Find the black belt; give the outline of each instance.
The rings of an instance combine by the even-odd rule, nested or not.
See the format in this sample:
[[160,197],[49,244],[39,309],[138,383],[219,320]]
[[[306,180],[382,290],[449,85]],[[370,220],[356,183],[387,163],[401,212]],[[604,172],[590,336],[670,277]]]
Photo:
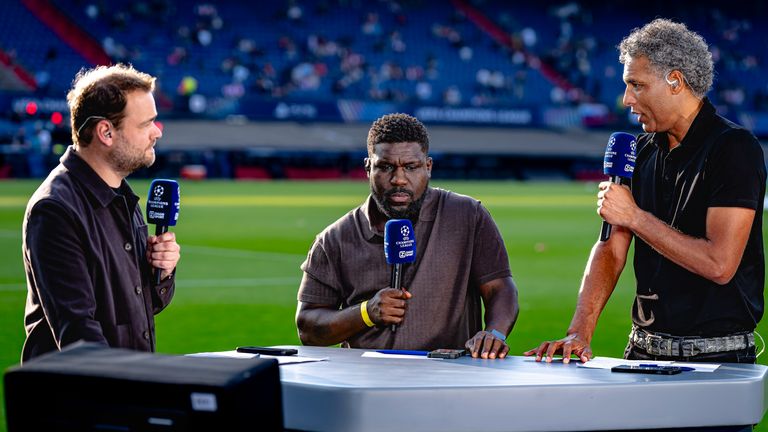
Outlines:
[[754,332],[747,332],[719,337],[706,338],[694,337],[681,337],[665,334],[649,332],[633,326],[632,330],[629,335],[630,342],[651,355],[674,357],[690,357],[704,353],[715,353],[741,350],[755,346]]

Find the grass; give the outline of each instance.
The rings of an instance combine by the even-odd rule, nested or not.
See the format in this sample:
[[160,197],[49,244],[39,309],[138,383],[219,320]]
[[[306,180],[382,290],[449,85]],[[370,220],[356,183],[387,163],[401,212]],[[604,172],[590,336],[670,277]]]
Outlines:
[[[247,182],[211,181],[181,183],[182,203],[178,227],[173,228],[182,247],[182,259],[179,264],[176,296],[170,307],[156,317],[158,352],[171,353],[228,350],[238,345],[299,344],[294,323],[296,292],[302,274],[299,268],[316,234],[363,200],[369,188],[365,182]],[[561,338],[570,320],[587,255],[598,234],[600,221],[595,212],[595,185],[578,183],[434,182],[439,186],[474,196],[488,206],[506,242],[513,274],[520,293],[521,315],[509,340],[512,353],[517,355],[547,339]],[[21,224],[25,203],[40,181],[0,181],[0,370],[17,363],[24,337],[23,316],[26,291],[21,255]],[[592,346],[597,355],[621,357],[629,330],[634,278],[630,264],[601,317]],[[149,183],[145,181],[132,181],[133,188],[142,196]],[[5,429],[4,405],[1,393],[0,431]],[[767,335],[765,321],[757,329]],[[766,365],[766,356],[758,360]]]

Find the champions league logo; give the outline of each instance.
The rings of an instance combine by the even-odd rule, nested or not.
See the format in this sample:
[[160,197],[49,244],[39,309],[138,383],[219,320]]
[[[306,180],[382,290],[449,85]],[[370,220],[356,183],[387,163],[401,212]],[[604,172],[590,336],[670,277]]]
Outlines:
[[416,247],[416,241],[414,234],[414,230],[409,220],[395,219],[391,219],[385,223],[384,236],[384,251],[386,260],[388,264],[401,264],[415,261]]
[[403,236],[403,237],[407,238],[410,233],[410,229],[406,226],[402,226],[400,230],[400,231]]
[[408,225],[404,225],[399,228],[399,232],[402,236],[402,238],[395,241],[396,247],[407,250],[400,250],[398,253],[399,258],[402,259],[414,256],[415,250],[414,240],[409,238],[410,233],[411,229]]
[[165,218],[165,213],[166,207],[168,203],[162,200],[165,189],[163,185],[158,184],[154,186],[151,190],[151,196],[148,201],[147,204],[148,217],[153,220]]
[[606,146],[605,157],[603,163],[603,169],[604,173],[614,176],[621,176],[631,178],[636,158],[637,141],[633,135],[621,132],[616,132],[611,135]]
[[161,185],[157,185],[153,190],[153,194],[156,200],[159,200],[162,195],[163,195],[164,191],[164,187]]
[[155,224],[161,226],[172,226],[176,225],[180,205],[178,184],[175,180],[159,179],[155,179],[149,187],[146,205],[147,217],[149,223]]

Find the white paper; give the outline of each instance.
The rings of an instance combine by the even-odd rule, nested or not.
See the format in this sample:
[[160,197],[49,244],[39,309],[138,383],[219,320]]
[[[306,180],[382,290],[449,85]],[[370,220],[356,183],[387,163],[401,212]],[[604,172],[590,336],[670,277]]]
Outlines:
[[[527,356],[522,359],[525,362],[535,362],[536,357],[534,356]],[[551,363],[560,363],[563,361],[562,357],[553,357]],[[545,358],[546,357],[542,357],[541,363],[546,363]],[[580,360],[572,358],[570,361],[575,362]]]
[[233,358],[248,359],[257,357],[267,359],[276,359],[280,365],[311,362],[327,361],[329,357],[319,358],[296,356],[277,356],[261,355],[250,353],[242,353],[232,350],[233,351],[213,352],[206,352],[190,354],[186,356],[197,357],[220,358]]
[[360,357],[376,358],[399,359],[424,360],[436,360],[428,358],[426,355],[417,355],[395,354],[391,354],[381,353],[374,351],[365,351]]
[[189,354],[185,356],[196,357],[221,358],[235,358],[248,359],[256,357],[260,357],[256,354],[248,353],[242,353],[232,350],[234,351],[214,352],[205,352]]
[[643,364],[652,364],[662,366],[669,366],[688,367],[693,368],[695,372],[713,372],[721,365],[712,363],[690,363],[670,361],[636,360],[628,360],[619,358],[601,357],[595,357],[586,363],[582,363],[579,361],[578,366],[585,368],[610,369],[615,366],[624,365],[637,366]]

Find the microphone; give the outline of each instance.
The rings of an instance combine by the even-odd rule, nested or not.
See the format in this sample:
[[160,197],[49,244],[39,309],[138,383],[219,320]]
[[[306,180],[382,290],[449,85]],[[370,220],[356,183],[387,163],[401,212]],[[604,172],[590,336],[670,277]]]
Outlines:
[[[390,286],[397,289],[402,289],[402,265],[405,263],[411,263],[416,261],[416,244],[414,231],[411,221],[406,219],[392,219],[386,222],[384,232],[384,250],[387,263],[393,265],[392,268]],[[392,332],[396,331],[397,326],[393,323],[391,327]]]
[[[150,185],[146,207],[147,223],[156,224],[155,235],[158,236],[168,231],[168,226],[175,226],[177,222],[180,205],[179,186],[177,182],[173,180],[163,179],[154,179]],[[160,283],[162,273],[162,269],[155,269],[155,285]]]
[[[610,176],[610,181],[615,184],[624,184],[629,185],[629,181],[632,177],[634,171],[636,156],[636,139],[633,135],[622,132],[615,132],[610,137],[606,148],[603,167],[604,173]],[[607,241],[610,237],[612,226],[603,219],[601,228],[600,241]]]

